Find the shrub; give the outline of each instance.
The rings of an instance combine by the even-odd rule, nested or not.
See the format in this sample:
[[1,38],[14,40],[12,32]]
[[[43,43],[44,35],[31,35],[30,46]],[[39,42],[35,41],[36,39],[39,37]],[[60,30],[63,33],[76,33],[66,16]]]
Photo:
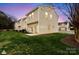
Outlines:
[[27,30],[23,29],[21,30],[20,31],[20,32],[25,33],[29,33]]

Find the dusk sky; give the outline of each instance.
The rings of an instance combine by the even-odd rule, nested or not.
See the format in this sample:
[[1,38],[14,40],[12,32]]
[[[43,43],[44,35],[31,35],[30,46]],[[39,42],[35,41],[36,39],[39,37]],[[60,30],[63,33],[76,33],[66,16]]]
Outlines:
[[[45,4],[33,3],[0,3],[0,10],[4,12],[9,15],[13,16],[18,19],[22,18],[22,17],[26,15],[24,14],[26,14],[31,11],[31,10],[39,5],[43,5]],[[57,12],[59,16],[59,22],[61,22],[65,20],[67,20],[67,18],[62,14],[60,10],[57,10]],[[63,4],[56,4],[54,5],[64,7],[61,5]],[[54,4],[50,4],[48,5],[52,5]],[[63,8],[63,9],[64,9],[65,8]]]

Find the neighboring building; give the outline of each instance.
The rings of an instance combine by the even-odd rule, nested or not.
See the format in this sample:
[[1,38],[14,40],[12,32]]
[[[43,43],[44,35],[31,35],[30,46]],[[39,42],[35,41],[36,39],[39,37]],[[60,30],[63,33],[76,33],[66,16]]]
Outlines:
[[66,22],[58,22],[58,29],[59,33],[63,33],[74,34],[73,26],[70,26],[70,23],[65,21]]
[[25,16],[23,19],[22,17],[19,21],[15,22],[15,30],[21,31],[20,30],[26,29],[26,27]]
[[53,7],[51,6],[40,6],[34,9],[30,12],[22,19],[15,23],[15,30],[20,30],[25,29],[29,32],[32,33],[36,34],[35,33],[39,34],[50,33],[58,32],[58,16],[55,11]]
[[70,31],[69,24],[69,22],[59,22],[58,25],[59,31]]

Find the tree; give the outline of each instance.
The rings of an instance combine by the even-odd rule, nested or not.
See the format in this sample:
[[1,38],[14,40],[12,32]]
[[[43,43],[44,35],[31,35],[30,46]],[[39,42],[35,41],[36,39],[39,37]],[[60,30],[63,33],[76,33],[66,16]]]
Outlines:
[[63,5],[67,6],[64,8],[66,8],[65,11],[61,10],[58,6],[59,11],[60,9],[62,13],[66,16],[67,16],[68,20],[69,19],[71,24],[73,25],[75,34],[75,39],[78,43],[79,41],[79,4],[77,3],[67,3]]
[[0,11],[0,29],[13,29],[14,27],[14,22],[16,22],[12,20],[15,19],[9,15],[5,14],[4,12]]

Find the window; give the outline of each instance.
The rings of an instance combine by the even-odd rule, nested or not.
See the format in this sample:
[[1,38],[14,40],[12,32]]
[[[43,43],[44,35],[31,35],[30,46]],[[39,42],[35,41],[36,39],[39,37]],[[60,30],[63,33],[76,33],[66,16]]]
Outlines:
[[19,30],[21,27],[22,26],[18,26]]
[[48,16],[48,14],[49,13],[45,12],[45,16]]
[[63,23],[58,23],[59,26],[63,25],[61,24]]
[[34,13],[31,14],[34,15]]
[[50,15],[50,18],[52,18],[52,15]]
[[29,18],[30,20],[32,15],[30,13]]
[[31,13],[29,16],[31,17]]

